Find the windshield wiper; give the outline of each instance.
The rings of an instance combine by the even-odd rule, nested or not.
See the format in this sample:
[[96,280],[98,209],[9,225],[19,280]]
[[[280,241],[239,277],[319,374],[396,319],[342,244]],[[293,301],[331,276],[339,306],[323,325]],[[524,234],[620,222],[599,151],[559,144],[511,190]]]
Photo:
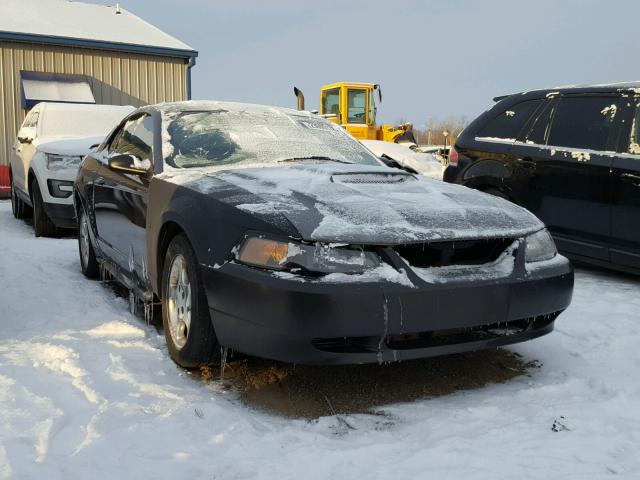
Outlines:
[[419,174],[419,172],[412,168],[408,166],[402,164],[396,160],[385,154],[383,154],[379,157],[388,167],[395,168],[406,171],[413,174]]
[[324,156],[309,156],[305,157],[294,157],[280,160],[276,163],[289,162],[308,160],[315,160],[328,161],[347,164],[353,164],[353,162],[346,161]]

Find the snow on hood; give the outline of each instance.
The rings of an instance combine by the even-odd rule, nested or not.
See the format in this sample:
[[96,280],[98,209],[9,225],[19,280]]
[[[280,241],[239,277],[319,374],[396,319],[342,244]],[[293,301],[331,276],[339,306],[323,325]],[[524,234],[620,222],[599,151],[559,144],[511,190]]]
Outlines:
[[427,153],[414,151],[406,145],[376,140],[361,140],[361,143],[378,157],[385,155],[391,158],[403,166],[411,168],[421,174],[438,180],[442,179],[443,168],[440,162],[434,155]]
[[84,156],[90,152],[90,148],[92,145],[99,144],[104,140],[104,136],[94,136],[90,137],[42,137],[36,140],[36,144],[37,150],[41,152],[62,155]]
[[160,175],[163,180],[182,185],[208,195],[271,223],[281,223],[282,216],[295,227],[303,239],[308,241],[339,242],[361,244],[387,244],[484,238],[517,238],[543,228],[543,224],[529,212],[505,200],[464,187],[413,175],[386,167],[304,162],[295,165],[261,168],[248,168],[209,173],[204,169],[182,173],[174,171]]

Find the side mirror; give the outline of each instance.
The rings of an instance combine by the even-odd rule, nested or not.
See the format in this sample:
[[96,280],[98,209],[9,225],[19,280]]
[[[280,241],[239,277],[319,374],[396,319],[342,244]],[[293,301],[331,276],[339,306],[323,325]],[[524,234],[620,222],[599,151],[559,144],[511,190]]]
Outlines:
[[110,169],[121,172],[134,175],[145,175],[150,170],[151,166],[149,160],[143,160],[131,154],[118,154],[108,159],[108,165]]

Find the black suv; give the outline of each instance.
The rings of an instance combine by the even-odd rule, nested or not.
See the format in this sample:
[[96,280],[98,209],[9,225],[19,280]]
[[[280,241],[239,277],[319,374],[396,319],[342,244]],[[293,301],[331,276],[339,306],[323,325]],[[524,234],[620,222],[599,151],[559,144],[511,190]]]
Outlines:
[[530,210],[544,222],[552,233],[560,250],[572,259],[639,274],[640,267],[640,83],[632,83],[569,87],[533,91],[495,98],[496,104],[473,121],[459,136],[453,149],[444,176],[445,181],[461,184],[506,198]]

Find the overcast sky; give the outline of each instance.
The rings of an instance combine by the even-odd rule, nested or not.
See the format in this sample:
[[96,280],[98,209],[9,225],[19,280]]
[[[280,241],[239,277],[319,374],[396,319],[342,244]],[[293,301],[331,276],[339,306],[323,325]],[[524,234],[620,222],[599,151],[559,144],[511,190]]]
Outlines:
[[[640,79],[640,0],[443,0],[439,1],[311,0],[123,0],[120,5],[192,46],[200,53],[193,74],[193,97],[197,99],[221,99],[294,107],[293,85],[304,90],[308,109],[317,108],[320,85],[337,81],[364,81],[381,83],[383,92],[381,119],[391,122],[404,118],[421,127],[428,117],[466,116],[472,118],[485,109],[496,95],[563,84],[622,81]],[[86,0],[110,5],[114,1]]]

